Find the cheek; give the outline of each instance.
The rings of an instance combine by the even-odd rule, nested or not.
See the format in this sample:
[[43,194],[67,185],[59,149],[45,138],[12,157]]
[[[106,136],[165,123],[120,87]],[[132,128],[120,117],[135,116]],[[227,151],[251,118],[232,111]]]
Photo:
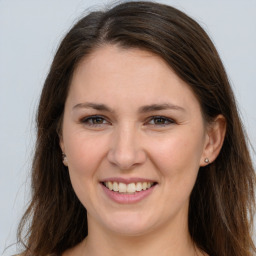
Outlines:
[[78,132],[70,135],[66,137],[66,152],[70,169],[70,171],[75,173],[80,176],[85,176],[92,175],[97,168],[101,161],[105,153],[106,146],[104,142],[101,138],[93,136],[88,136],[82,132]]
[[68,159],[68,166],[70,178],[73,188],[77,196],[86,209],[93,203],[92,197],[88,195],[93,195],[93,192],[98,184],[97,174],[97,170],[103,158],[104,154],[104,150],[103,143],[99,143],[97,139],[77,133],[66,138],[66,151]]
[[203,149],[203,144],[202,135],[195,133],[192,129],[187,131],[174,133],[173,134],[154,142],[150,147],[153,160],[155,164],[164,174],[169,175],[174,175],[179,174],[181,175],[185,173],[189,174],[190,172],[197,173],[200,164],[200,160]]
[[[170,136],[162,141],[155,142],[155,146],[151,145],[151,154],[154,165],[158,171],[160,179],[160,184],[163,189],[162,193],[163,197],[160,205],[163,205],[171,211],[174,209],[180,209],[184,206],[187,207],[190,195],[196,180],[199,168],[200,158],[202,151],[202,140],[195,136],[189,136],[184,133],[180,134],[176,133],[175,136]],[[166,198],[168,198],[168,203],[166,203]]]

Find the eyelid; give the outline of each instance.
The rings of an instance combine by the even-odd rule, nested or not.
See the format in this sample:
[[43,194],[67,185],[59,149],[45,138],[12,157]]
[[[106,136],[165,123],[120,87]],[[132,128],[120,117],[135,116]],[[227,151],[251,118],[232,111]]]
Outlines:
[[[78,121],[84,125],[94,127],[100,127],[106,125],[112,125],[112,124],[108,119],[108,118],[103,115],[99,115],[95,114],[97,115],[90,115],[82,118]],[[154,115],[156,116],[150,116],[143,125],[148,125],[156,127],[163,127],[175,124],[177,122],[173,119],[165,116],[158,115]],[[162,119],[164,123],[160,124],[162,123],[156,124],[158,123],[150,123],[155,120],[157,119]],[[95,119],[102,119],[102,123],[95,123],[91,122]]]
[[[111,123],[105,116],[101,115],[92,115],[84,117],[79,120],[82,124],[94,127],[102,126],[107,124],[111,124]],[[102,119],[104,123],[97,124],[91,123],[88,121],[93,120],[98,118],[98,119]]]
[[[174,124],[176,123],[174,119],[164,116],[158,115],[156,116],[152,116],[147,120],[146,124],[152,125],[157,127],[161,126],[159,127],[163,127]],[[166,123],[166,121],[169,123],[165,124],[167,123],[161,124],[151,124],[149,123],[155,119],[163,119]]]

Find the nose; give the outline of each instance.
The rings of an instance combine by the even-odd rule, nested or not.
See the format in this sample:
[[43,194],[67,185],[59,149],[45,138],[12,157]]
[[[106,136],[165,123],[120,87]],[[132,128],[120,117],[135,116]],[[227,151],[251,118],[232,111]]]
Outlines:
[[122,170],[129,170],[133,168],[138,165],[143,164],[146,160],[146,153],[142,145],[139,134],[139,131],[136,131],[136,128],[132,127],[127,127],[125,128],[121,128],[116,130],[113,134],[108,155],[107,155],[109,162],[115,165]]

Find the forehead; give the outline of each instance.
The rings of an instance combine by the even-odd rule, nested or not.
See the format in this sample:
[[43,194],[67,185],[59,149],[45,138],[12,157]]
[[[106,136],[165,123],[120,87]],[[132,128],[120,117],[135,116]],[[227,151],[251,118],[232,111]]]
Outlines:
[[198,105],[199,104],[190,87],[184,81],[180,79],[166,62],[160,57],[148,51],[139,49],[124,49],[117,46],[110,45],[106,45],[95,50],[88,56],[83,59],[75,70],[71,84],[70,95],[78,101],[85,101],[89,99],[95,101],[108,101],[112,99],[112,104],[125,102],[130,104],[135,103],[142,102],[146,104],[158,103],[170,101],[174,104],[190,104],[193,102]]
[[[74,72],[74,76],[85,74],[88,70],[87,75],[92,74],[97,69],[98,75],[105,75],[109,78],[124,77],[130,74],[129,81],[135,78],[137,79],[142,76],[146,73],[150,72],[152,76],[155,75],[159,75],[160,77],[161,72],[167,71],[168,72],[173,72],[172,70],[161,57],[149,51],[137,48],[124,48],[117,45],[104,45],[92,51],[88,56],[84,57]],[[152,69],[154,71],[152,74]]]

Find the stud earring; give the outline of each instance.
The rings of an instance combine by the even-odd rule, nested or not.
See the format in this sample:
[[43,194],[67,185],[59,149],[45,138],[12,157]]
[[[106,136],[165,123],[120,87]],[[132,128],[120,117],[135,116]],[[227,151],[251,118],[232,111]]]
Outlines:
[[207,158],[205,158],[204,161],[205,163],[209,163],[209,159]]
[[65,154],[63,152],[62,155],[62,161],[65,166],[69,165],[67,163],[67,158]]

